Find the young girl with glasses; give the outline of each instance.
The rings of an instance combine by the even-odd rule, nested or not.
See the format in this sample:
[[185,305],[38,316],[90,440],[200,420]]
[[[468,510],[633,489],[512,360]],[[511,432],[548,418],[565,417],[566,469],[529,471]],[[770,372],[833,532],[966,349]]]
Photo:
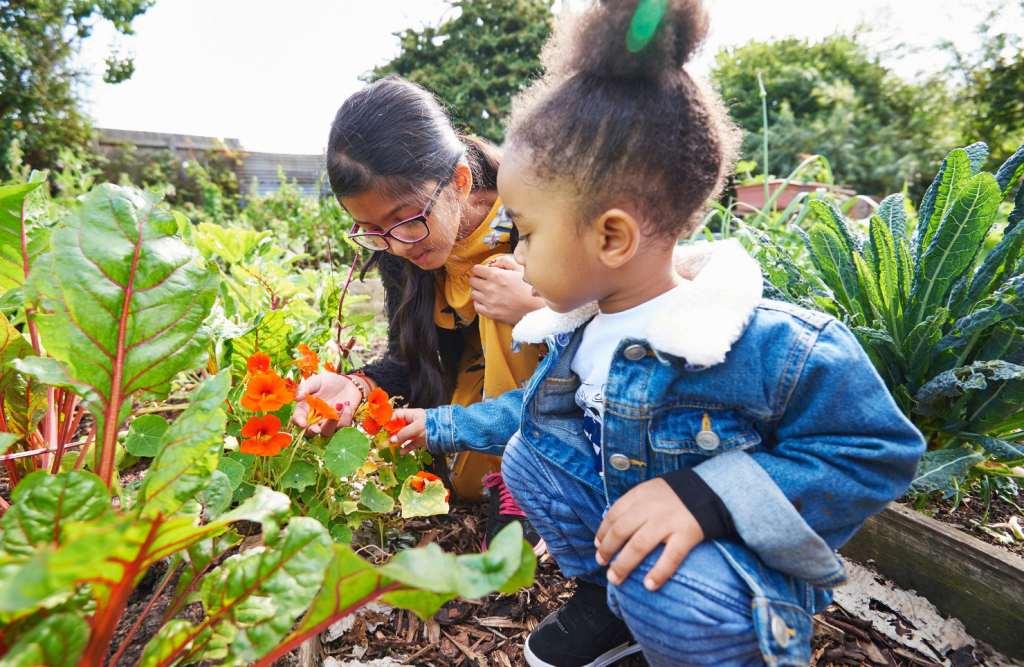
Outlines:
[[[524,314],[544,306],[521,280],[521,269],[510,256],[518,238],[495,189],[500,152],[484,140],[458,134],[433,96],[421,87],[391,75],[355,93],[344,102],[332,123],[326,157],[327,179],[334,196],[355,222],[349,238],[372,253],[361,274],[376,266],[383,282],[389,327],[388,348],[383,358],[350,375],[319,374],[302,382],[293,419],[299,427],[306,427],[306,396],[316,396],[339,409],[340,418],[311,426],[307,432],[329,436],[339,427],[348,427],[359,404],[378,386],[412,406],[428,408],[450,403],[465,406],[520,388],[539,362],[537,345],[512,345],[511,330]],[[500,476],[500,456],[468,452],[449,457],[453,488],[463,499],[476,500],[488,491],[492,501],[485,542],[512,519],[522,519],[523,513],[510,499]],[[532,529],[527,534],[539,551],[544,545]]]
[[533,667],[600,667],[642,650],[650,665],[808,665],[813,617],[846,576],[834,550],[908,486],[924,448],[923,438],[899,409],[852,333],[832,317],[763,298],[760,268],[735,240],[677,247],[676,240],[693,234],[707,202],[719,196],[740,142],[719,96],[696,81],[682,68],[707,33],[707,15],[699,0],[594,0],[582,15],[561,14],[542,58],[546,75],[519,99],[510,120],[498,185],[507,213],[521,232],[515,257],[548,307],[524,317],[513,333],[522,344],[545,342],[549,350],[526,387],[483,405],[397,412],[410,424],[393,439],[440,454],[468,450],[503,454],[503,480],[566,575],[577,578],[574,595],[530,634],[523,650]]

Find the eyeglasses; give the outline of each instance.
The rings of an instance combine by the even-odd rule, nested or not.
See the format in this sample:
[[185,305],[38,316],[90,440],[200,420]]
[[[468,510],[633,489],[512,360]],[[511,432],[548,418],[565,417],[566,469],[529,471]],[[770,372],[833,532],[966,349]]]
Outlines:
[[387,237],[391,237],[403,243],[411,244],[421,241],[429,235],[427,220],[443,188],[452,180],[452,176],[448,176],[438,184],[430,199],[421,213],[398,223],[383,232],[366,232],[356,233],[359,228],[359,224],[355,223],[349,234],[350,239],[361,246],[373,251],[383,251],[391,248]]

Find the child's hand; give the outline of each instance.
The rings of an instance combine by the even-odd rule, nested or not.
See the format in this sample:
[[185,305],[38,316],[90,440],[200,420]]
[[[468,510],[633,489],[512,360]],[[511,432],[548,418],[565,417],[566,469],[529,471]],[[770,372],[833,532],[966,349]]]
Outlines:
[[396,409],[393,414],[394,418],[403,419],[408,424],[389,439],[393,444],[406,443],[400,450],[401,454],[408,454],[414,450],[426,447],[425,431],[426,427],[426,409]]
[[663,553],[644,579],[644,585],[650,591],[656,590],[673,575],[692,549],[703,541],[705,535],[696,520],[680,498],[664,480],[655,477],[634,487],[613,504],[598,530],[594,545],[599,548],[595,558],[601,566],[611,562],[617,552],[618,557],[608,571],[607,577],[610,584],[618,584],[624,581],[633,569],[660,544],[666,544]]

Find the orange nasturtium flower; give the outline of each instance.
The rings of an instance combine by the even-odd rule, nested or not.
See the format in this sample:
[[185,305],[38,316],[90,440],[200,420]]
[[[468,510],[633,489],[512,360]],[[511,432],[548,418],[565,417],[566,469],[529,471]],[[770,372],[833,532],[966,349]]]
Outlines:
[[362,429],[369,435],[376,436],[380,431],[383,426],[368,416],[361,424]]
[[393,418],[382,426],[388,432],[389,436],[393,436],[407,426],[406,421],[400,418]]
[[290,403],[294,400],[294,392],[289,390],[285,381],[274,373],[267,373],[252,377],[247,385],[246,393],[240,400],[242,407],[254,412],[271,412],[279,410],[283,405]]
[[329,373],[337,373],[336,368],[333,363],[329,361],[324,361],[324,367],[325,371]]
[[250,356],[247,362],[247,370],[250,375],[253,376],[269,373],[271,360],[268,354],[257,352]]
[[[433,474],[425,471],[421,471],[415,474],[410,484],[417,492],[423,493],[427,481],[441,481],[440,478]],[[446,490],[446,494],[444,502],[448,502],[450,495],[450,490]]]
[[262,417],[252,416],[241,429],[243,440],[240,446],[240,452],[248,454],[254,454],[260,456],[275,456],[286,446],[290,443],[291,439],[289,435],[280,433],[281,423],[275,415],[266,415]]
[[368,417],[378,424],[382,425],[388,422],[392,419],[393,409],[389,401],[388,394],[382,389],[378,387],[372,390],[366,401],[366,413]]
[[302,356],[295,362],[300,370],[305,379],[317,373],[319,366],[319,358],[316,352],[312,351],[306,344],[300,344],[297,348]]
[[326,419],[338,419],[338,413],[321,399],[314,396],[307,396],[306,400],[309,408],[306,418],[308,425],[314,425]]

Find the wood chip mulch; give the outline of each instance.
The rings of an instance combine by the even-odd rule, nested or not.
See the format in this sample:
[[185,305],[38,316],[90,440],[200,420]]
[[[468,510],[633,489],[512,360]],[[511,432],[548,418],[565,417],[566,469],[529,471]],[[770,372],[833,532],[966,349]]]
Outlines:
[[[1004,543],[991,534],[979,529],[972,521],[980,523],[986,519],[985,524],[990,526],[994,524],[1005,534],[1012,534],[1007,525],[1011,518],[1015,517],[1024,526],[1024,516],[1017,507],[994,494],[986,517],[983,499],[975,495],[964,497],[955,512],[951,513],[952,500],[933,500],[928,502],[925,511],[937,520],[950,525],[985,542],[1020,556],[1024,557],[1024,541],[1018,540],[1011,544]],[[1016,499],[1017,505],[1024,505],[1024,495],[1018,495]]]

